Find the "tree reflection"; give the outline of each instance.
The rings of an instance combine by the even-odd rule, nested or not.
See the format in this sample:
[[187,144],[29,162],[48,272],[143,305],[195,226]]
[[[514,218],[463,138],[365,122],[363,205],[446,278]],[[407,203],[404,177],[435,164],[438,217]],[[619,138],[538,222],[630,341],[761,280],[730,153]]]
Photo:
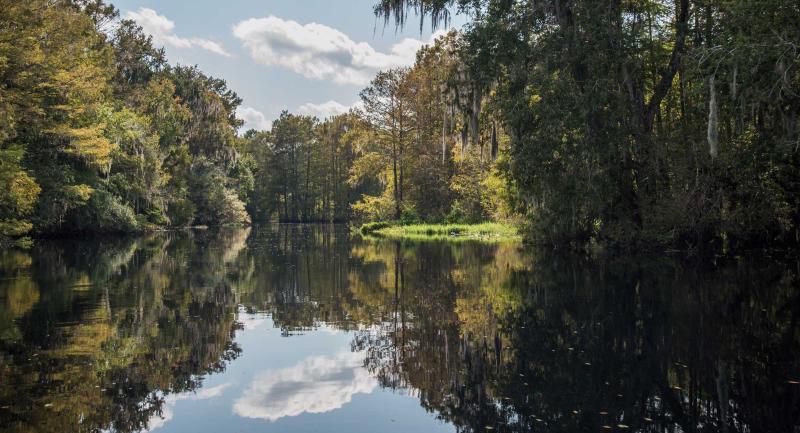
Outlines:
[[165,395],[193,391],[201,385],[203,375],[221,370],[241,351],[232,340],[235,329],[235,294],[226,278],[225,260],[233,260],[245,244],[246,232],[155,235],[144,239],[100,242],[65,241],[41,243],[29,254],[5,251],[0,259],[3,275],[0,291],[3,295],[0,346],[0,402],[0,424],[10,431],[139,431],[147,428],[150,419],[162,413]]
[[[405,390],[417,396],[421,405],[462,432],[497,431],[505,432],[629,430],[642,431],[792,432],[800,427],[800,325],[800,264],[783,260],[735,260],[708,266],[663,259],[617,258],[591,259],[530,254],[514,243],[369,241],[350,236],[342,227],[277,225],[238,231],[157,234],[140,239],[97,242],[64,241],[41,243],[31,252],[0,251],[0,426],[9,431],[140,431],[167,411],[170,397],[199,389],[205,375],[221,370],[241,352],[234,341],[236,308],[268,313],[286,337],[325,326],[352,332],[352,354],[314,362],[339,364],[340,370],[356,376],[361,356],[369,375],[333,403],[321,400],[311,406],[336,408],[377,381],[382,387]],[[307,407],[263,399],[295,373],[290,369],[270,377],[239,402],[239,410],[250,418],[267,419],[310,411]],[[303,363],[294,369],[303,372],[314,370]]]
[[318,327],[322,323],[334,323],[344,330],[354,326],[354,320],[348,315],[350,299],[348,289],[349,240],[341,231],[341,227],[321,225],[317,226],[287,225],[266,226],[258,228],[248,242],[247,249],[238,262],[237,268],[255,270],[240,292],[242,302],[249,310],[270,313],[286,335]]
[[800,388],[794,382],[799,370],[800,337],[797,322],[800,306],[797,265],[740,262],[720,264],[714,271],[671,261],[612,260],[592,261],[551,257],[523,259],[513,248],[474,245],[447,256],[448,246],[413,247],[414,255],[395,245],[395,257],[389,257],[390,246],[371,257],[384,262],[389,281],[401,282],[391,297],[376,302],[395,307],[378,332],[364,332],[355,339],[355,347],[368,349],[367,365],[385,386],[418,388],[421,403],[464,431],[580,431],[604,429],[654,431],[791,431],[799,425]]

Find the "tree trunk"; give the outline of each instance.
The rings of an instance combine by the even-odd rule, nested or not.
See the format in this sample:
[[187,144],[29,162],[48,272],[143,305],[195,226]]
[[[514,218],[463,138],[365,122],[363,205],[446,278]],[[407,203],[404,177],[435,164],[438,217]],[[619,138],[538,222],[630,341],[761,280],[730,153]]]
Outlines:
[[712,159],[715,159],[718,155],[718,146],[719,136],[718,129],[719,111],[715,85],[715,77],[712,75],[709,79],[709,109],[707,133],[707,139],[709,146],[709,153]]
[[497,129],[497,122],[495,119],[492,124],[491,143],[491,157],[492,161],[496,160],[498,154],[498,150]]
[[397,147],[397,143],[393,143],[392,147],[393,171],[393,182],[394,192],[393,190],[395,205],[395,219],[400,219],[400,204],[398,192],[398,164]]

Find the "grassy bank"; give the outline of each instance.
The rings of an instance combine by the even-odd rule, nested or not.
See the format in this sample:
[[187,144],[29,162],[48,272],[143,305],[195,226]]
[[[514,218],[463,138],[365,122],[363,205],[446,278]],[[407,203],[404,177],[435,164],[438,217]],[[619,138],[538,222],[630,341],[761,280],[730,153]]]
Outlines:
[[470,239],[503,241],[508,240],[521,240],[521,236],[515,226],[509,224],[490,222],[475,224],[415,224],[405,225],[395,222],[375,222],[362,225],[360,229],[361,234],[393,238],[420,239],[446,239],[451,240]]

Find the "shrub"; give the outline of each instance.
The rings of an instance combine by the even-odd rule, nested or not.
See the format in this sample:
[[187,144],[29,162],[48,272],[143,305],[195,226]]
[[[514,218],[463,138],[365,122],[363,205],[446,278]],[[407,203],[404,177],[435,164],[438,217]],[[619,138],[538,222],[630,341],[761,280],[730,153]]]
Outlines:
[[363,196],[361,201],[353,204],[352,207],[356,220],[361,221],[384,221],[393,217],[394,213],[394,203],[391,196],[386,194],[379,196]]
[[451,206],[450,212],[448,214],[445,218],[445,222],[449,224],[454,224],[463,223],[465,219],[464,213],[460,204],[459,200],[454,200]]
[[360,230],[362,234],[368,234],[373,233],[379,230],[393,226],[394,224],[389,222],[383,221],[379,221],[377,222],[372,222],[364,224],[361,226]]
[[220,212],[218,216],[220,222],[224,225],[235,225],[250,224],[250,217],[246,210],[245,205],[234,191],[226,188],[221,196],[221,205]]
[[73,219],[71,227],[79,231],[118,232],[128,233],[138,231],[140,227],[134,211],[128,206],[122,203],[118,197],[105,190],[94,190],[86,205],[79,209]]
[[195,216],[196,208],[190,200],[183,198],[171,202],[168,207],[168,217],[170,221],[170,225],[174,227],[185,227],[192,224]]
[[420,219],[415,207],[413,206],[408,206],[402,210],[400,218],[400,223],[403,225],[407,225],[419,223]]

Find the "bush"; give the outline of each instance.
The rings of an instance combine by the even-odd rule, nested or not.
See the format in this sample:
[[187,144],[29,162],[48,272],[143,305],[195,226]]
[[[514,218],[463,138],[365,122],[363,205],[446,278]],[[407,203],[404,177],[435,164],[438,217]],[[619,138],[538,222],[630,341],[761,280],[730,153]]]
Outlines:
[[168,207],[168,217],[170,221],[170,225],[174,227],[185,227],[190,225],[193,223],[195,216],[196,208],[190,200],[182,198],[183,199],[178,199],[170,203]]
[[407,225],[419,223],[420,219],[415,207],[409,206],[402,210],[400,218],[400,223],[403,225]]
[[22,247],[26,247],[30,246],[30,238],[23,236],[26,234],[32,229],[32,224],[26,221],[16,220],[0,220],[0,248],[5,248],[13,246]]
[[361,221],[384,221],[393,217],[394,213],[394,203],[391,196],[385,194],[380,196],[372,196],[364,195],[360,201],[352,205],[352,209],[356,220]]
[[75,230],[82,231],[91,231],[115,233],[117,232],[126,233],[137,232],[140,228],[135,213],[130,207],[122,203],[119,198],[107,191],[103,190],[94,190],[86,205],[77,210],[71,225]]
[[162,208],[154,205],[149,208],[145,213],[147,223],[157,226],[165,226],[169,225],[169,221],[167,216]]
[[372,222],[368,223],[362,225],[360,229],[361,233],[366,235],[367,234],[373,233],[379,230],[393,226],[394,224],[389,222],[383,221],[376,222]]
[[449,224],[456,224],[463,223],[465,219],[464,213],[458,200],[455,200],[452,204],[450,211],[445,218],[445,222]]
[[226,188],[222,194],[221,199],[221,204],[222,204],[218,218],[222,225],[238,225],[249,224],[251,221],[249,215],[246,210],[245,205],[234,191]]

